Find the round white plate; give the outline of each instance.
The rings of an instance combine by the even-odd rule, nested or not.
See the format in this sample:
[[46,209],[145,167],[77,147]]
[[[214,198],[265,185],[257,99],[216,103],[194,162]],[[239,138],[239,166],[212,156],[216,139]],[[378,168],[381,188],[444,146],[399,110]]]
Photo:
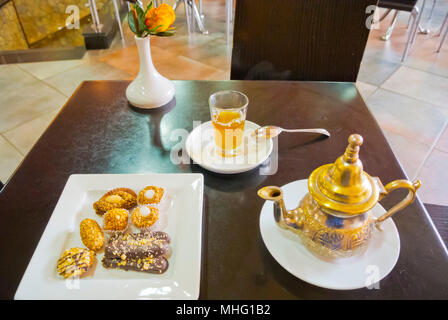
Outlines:
[[[281,266],[296,277],[311,284],[324,288],[340,290],[349,290],[372,286],[388,275],[395,265],[398,259],[400,250],[400,241],[398,232],[394,223],[390,217],[381,224],[383,231],[374,230],[373,236],[365,252],[347,259],[325,260],[319,258],[307,250],[302,244],[298,235],[280,228],[274,221],[272,201],[266,201],[262,209],[260,217],[260,229],[263,240],[270,253]],[[289,210],[297,207],[300,200],[308,191],[307,179],[292,182],[282,187],[286,208]],[[371,211],[376,218],[387,211],[378,203]]]
[[242,153],[234,157],[225,158],[218,155],[215,150],[214,133],[213,125],[211,121],[202,124],[194,129],[189,135],[186,141],[186,150],[190,158],[197,164],[210,171],[223,174],[233,174],[245,172],[254,169],[265,161],[271,153],[273,148],[272,140],[268,139],[261,142],[249,137],[251,133],[260,126],[246,119],[245,124],[243,141],[247,141],[246,147]]

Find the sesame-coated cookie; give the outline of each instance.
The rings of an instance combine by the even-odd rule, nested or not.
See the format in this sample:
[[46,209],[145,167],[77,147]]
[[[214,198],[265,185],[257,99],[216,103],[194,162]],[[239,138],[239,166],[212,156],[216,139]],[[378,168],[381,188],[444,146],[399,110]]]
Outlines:
[[131,219],[134,225],[138,228],[146,228],[152,226],[159,218],[159,209],[155,207],[151,206],[141,206],[143,207],[139,207],[135,208],[131,215]]
[[128,223],[128,210],[119,208],[114,208],[116,209],[109,210],[104,216],[104,222],[103,229],[109,231],[122,231],[126,230]]
[[163,196],[164,192],[164,189],[160,187],[152,186],[147,186],[139,192],[138,199],[139,204],[143,205],[148,204],[158,204],[161,200]]
[[105,194],[97,201],[93,205],[94,210],[97,214],[102,216],[104,213],[112,209],[116,208],[131,209],[136,206],[137,202],[137,194],[132,190],[128,188],[117,188],[112,190],[111,190]]
[[104,236],[102,231],[100,227],[96,221],[88,218],[81,221],[80,226],[80,233],[81,239],[85,246],[91,250],[97,251],[103,247],[104,243]]

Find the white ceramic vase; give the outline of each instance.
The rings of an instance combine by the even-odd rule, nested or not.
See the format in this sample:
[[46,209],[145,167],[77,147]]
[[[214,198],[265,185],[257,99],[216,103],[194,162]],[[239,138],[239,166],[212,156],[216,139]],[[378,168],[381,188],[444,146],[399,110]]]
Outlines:
[[129,102],[135,107],[148,109],[162,106],[168,103],[173,99],[175,92],[174,86],[171,81],[159,74],[159,73],[155,68],[152,61],[150,47],[150,36],[142,38],[135,36],[135,40],[137,45],[140,62],[140,68],[139,73],[137,76],[126,89],[126,96]]

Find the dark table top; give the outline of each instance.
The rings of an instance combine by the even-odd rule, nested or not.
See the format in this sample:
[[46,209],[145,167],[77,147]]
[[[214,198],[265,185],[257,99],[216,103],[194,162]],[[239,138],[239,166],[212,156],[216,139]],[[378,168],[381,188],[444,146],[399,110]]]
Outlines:
[[[332,162],[345,151],[349,134],[358,133],[365,137],[360,155],[365,171],[374,176],[379,176],[384,183],[406,177],[379,127],[352,83],[281,82],[267,81],[175,81],[176,101],[165,107],[144,113],[129,107],[125,95],[126,81],[94,81],[83,83],[74,94],[33,148],[0,194],[0,216],[2,227],[0,234],[0,249],[2,261],[0,269],[0,298],[13,298],[15,292],[69,176],[76,173],[102,173],[199,172],[204,174],[205,182],[203,244],[200,299],[344,299],[413,299],[448,298],[448,255],[419,199],[393,217],[400,235],[401,249],[399,260],[393,271],[380,282],[380,289],[362,289],[347,291],[336,291],[319,288],[297,279],[282,268],[272,257],[264,245],[259,230],[259,214],[264,201],[255,194],[264,185],[282,185],[295,180],[307,178],[315,167]],[[257,169],[242,174],[225,176],[208,172],[193,164],[175,165],[170,160],[170,149],[180,141],[170,139],[170,132],[177,128],[192,129],[194,120],[208,121],[210,117],[207,102],[210,93],[225,89],[232,89],[244,92],[250,99],[247,118],[261,125],[274,124],[288,128],[325,127],[331,132],[332,138],[316,140],[316,136],[303,134],[280,135],[278,142],[278,171],[273,175],[260,175]],[[396,190],[380,203],[388,209],[406,194]]]

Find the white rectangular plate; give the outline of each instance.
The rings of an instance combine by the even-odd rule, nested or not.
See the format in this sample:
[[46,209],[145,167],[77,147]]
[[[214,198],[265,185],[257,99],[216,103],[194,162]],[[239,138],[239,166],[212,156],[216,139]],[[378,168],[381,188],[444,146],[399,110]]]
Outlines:
[[[202,174],[87,174],[70,176],[17,290],[14,299],[195,299],[199,298],[201,257],[202,216],[204,183]],[[86,218],[94,219],[102,226],[102,217],[96,215],[92,207],[93,203],[109,190],[120,187],[130,188],[137,192],[149,185],[162,186],[165,190],[163,207],[160,214],[165,216],[160,230],[168,233],[171,238],[172,253],[169,259],[169,269],[161,275],[114,269],[106,269],[101,265],[102,254],[98,254],[96,266],[92,275],[80,279],[64,280],[57,272],[56,267],[57,261],[64,250],[74,247],[84,247],[79,234],[79,223]]]

